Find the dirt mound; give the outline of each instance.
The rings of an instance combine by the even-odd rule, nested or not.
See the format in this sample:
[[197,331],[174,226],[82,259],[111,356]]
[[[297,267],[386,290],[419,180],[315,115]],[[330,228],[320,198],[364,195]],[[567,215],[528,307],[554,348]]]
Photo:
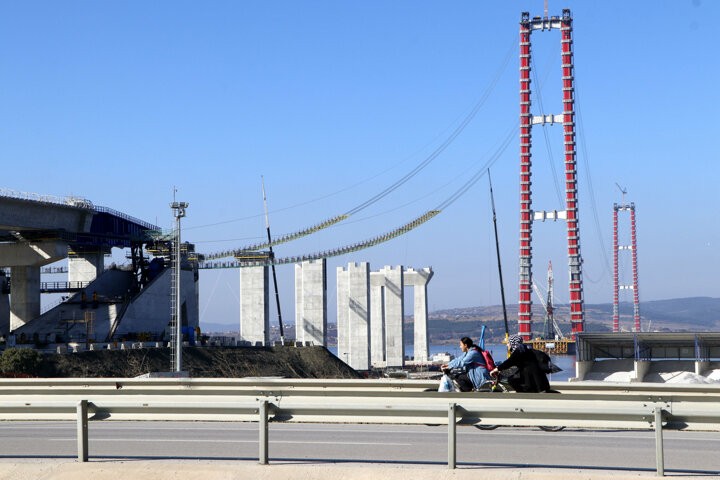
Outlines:
[[[207,377],[236,378],[262,376],[273,376],[287,378],[361,378],[360,374],[332,354],[324,347],[185,347],[182,351],[182,369],[188,372],[191,377]],[[172,366],[169,348],[145,348],[141,349],[92,351],[73,353],[44,355],[39,373],[39,377],[133,377],[152,372],[170,371]]]

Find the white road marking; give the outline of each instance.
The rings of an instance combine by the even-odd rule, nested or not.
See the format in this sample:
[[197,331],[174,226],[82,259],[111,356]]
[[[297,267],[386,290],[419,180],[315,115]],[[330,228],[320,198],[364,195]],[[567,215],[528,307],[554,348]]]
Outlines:
[[[258,439],[249,439],[245,440],[241,439],[225,440],[203,439],[149,439],[127,438],[91,438],[92,442],[125,442],[168,443],[172,442],[177,443],[248,443],[258,444]],[[329,441],[304,441],[300,440],[296,441],[275,441],[271,439],[270,444],[292,444],[347,445],[355,445],[359,446],[366,445],[401,446],[406,447],[413,444],[403,443],[369,442],[351,442]],[[76,437],[59,438],[47,438],[48,441],[59,441],[66,442],[75,441]]]

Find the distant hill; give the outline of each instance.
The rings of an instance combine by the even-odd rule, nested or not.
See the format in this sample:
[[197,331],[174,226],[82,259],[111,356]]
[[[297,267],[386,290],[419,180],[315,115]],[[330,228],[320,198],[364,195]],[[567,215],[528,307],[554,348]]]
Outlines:
[[200,326],[202,333],[210,332],[215,333],[220,333],[224,332],[231,333],[237,333],[239,330],[239,322],[235,322],[235,323],[231,325],[209,322],[201,322]]
[[[700,297],[640,302],[641,327],[642,331],[670,331],[681,332],[704,331],[720,331],[720,298]],[[499,340],[504,337],[504,325],[501,306],[459,308],[435,311],[430,314],[429,334],[432,343],[444,343],[456,340],[464,335],[478,337],[483,326],[487,326],[486,339]],[[585,304],[586,331],[601,332],[608,332],[612,330],[612,304]],[[622,301],[619,306],[621,330],[631,331],[633,327],[633,304]],[[556,305],[554,315],[564,333],[568,334],[570,330],[569,305]],[[542,331],[544,316],[543,306],[536,301],[533,305],[533,333],[537,335]],[[507,306],[510,333],[517,332],[517,304]]]
[[[685,298],[640,302],[641,325],[642,331],[670,331],[683,332],[720,331],[720,298],[702,297]],[[463,336],[478,337],[483,324],[486,328],[486,340],[493,342],[502,340],[505,332],[501,305],[490,306],[454,308],[429,312],[429,336],[431,344],[455,343]],[[603,304],[585,304],[586,331],[601,332],[610,332],[612,328],[612,303]],[[633,304],[626,302],[620,302],[620,324],[622,330],[631,331],[633,327]],[[564,333],[569,334],[569,307],[565,305],[555,305],[555,317]],[[228,325],[202,322],[201,326],[202,332],[238,332],[239,324]],[[544,312],[538,301],[533,303],[533,332],[538,335],[543,327]],[[510,333],[517,332],[517,304],[509,304],[507,308]],[[412,338],[413,332],[412,316],[405,320],[405,334],[407,339]],[[329,324],[329,344],[335,345],[335,324]],[[294,322],[286,326],[286,338],[294,338]],[[272,337],[277,337],[277,327],[274,327]]]

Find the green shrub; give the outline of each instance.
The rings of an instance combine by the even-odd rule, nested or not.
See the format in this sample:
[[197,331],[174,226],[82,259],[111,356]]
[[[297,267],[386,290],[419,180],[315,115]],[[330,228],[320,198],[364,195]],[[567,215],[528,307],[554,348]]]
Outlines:
[[35,349],[15,348],[8,348],[0,356],[0,372],[15,374],[25,374],[33,376],[37,375],[39,371],[42,359],[40,354]]

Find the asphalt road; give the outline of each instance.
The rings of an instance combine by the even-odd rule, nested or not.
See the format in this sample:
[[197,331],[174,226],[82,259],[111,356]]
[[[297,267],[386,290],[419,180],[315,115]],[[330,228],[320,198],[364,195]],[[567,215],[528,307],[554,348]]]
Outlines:
[[[529,470],[537,471],[547,469],[569,473],[579,469],[646,475],[655,473],[655,440],[653,431],[597,430],[568,429],[561,432],[544,432],[538,429],[501,427],[493,431],[482,431],[470,426],[457,426],[457,463],[459,468]],[[328,464],[404,466],[447,468],[447,426],[433,426],[298,424],[271,424],[269,454],[271,464]],[[105,422],[90,422],[89,433],[90,462],[135,461],[258,462],[258,425],[253,423],[201,422]],[[0,463],[71,462],[77,458],[76,427],[75,422],[8,422],[0,425]],[[665,431],[664,436],[666,474],[700,476],[704,477],[720,475],[720,432],[697,432]]]

